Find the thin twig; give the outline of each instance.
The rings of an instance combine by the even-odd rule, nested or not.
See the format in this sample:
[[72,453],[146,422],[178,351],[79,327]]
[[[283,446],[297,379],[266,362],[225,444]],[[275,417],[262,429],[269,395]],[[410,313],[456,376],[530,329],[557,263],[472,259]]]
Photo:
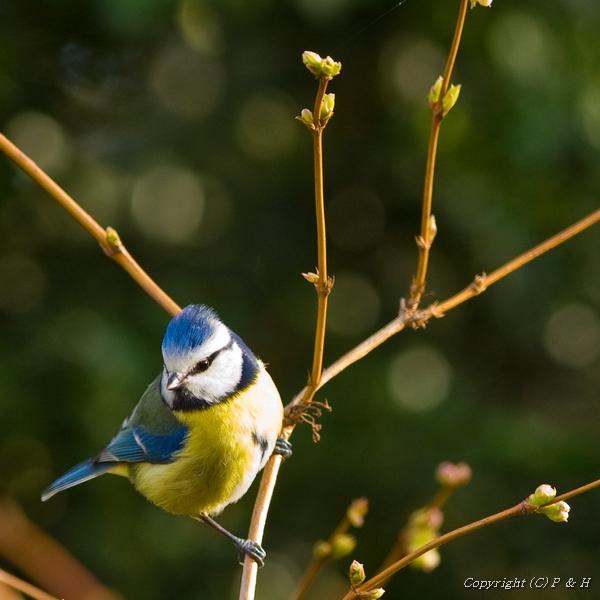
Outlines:
[[484,273],[480,276],[476,276],[473,282],[463,290],[457,294],[438,304],[434,304],[423,311],[423,318],[427,319],[431,316],[441,317],[448,311],[469,299],[480,294],[493,284],[545,253],[551,250],[600,221],[600,208],[589,215],[521,255],[513,259],[501,267],[489,274]]
[[120,265],[140,286],[151,297],[172,316],[178,313],[181,309],[148,275],[132,257],[122,243],[116,231],[110,227],[104,229],[68,194],[33,161],[3,135],[0,132],[0,149],[19,167],[55,199],[99,244],[106,255]]
[[417,238],[419,257],[417,271],[412,283],[407,307],[411,310],[416,310],[419,304],[425,289],[430,250],[434,234],[431,227],[432,204],[434,176],[437,148],[441,124],[444,117],[442,106],[442,101],[448,90],[460,42],[469,0],[461,0],[460,8],[454,35],[444,72],[439,98],[432,108],[432,118],[426,164],[422,209],[421,228],[420,234]]
[[[315,284],[318,300],[318,307],[314,349],[312,366],[308,384],[304,389],[304,402],[310,403],[321,384],[328,298],[333,282],[328,276],[327,265],[326,230],[324,202],[322,135],[328,119],[321,119],[321,109],[328,82],[332,78],[323,76],[318,78],[319,84],[313,112],[314,124],[310,127],[313,141],[317,242],[318,264],[317,280]],[[274,455],[269,460],[262,476],[252,516],[248,538],[261,544],[268,511],[282,460],[280,455]],[[239,600],[252,600],[255,596],[258,565],[246,555],[244,562]],[[284,427],[281,436],[288,441],[296,425],[291,424]]]
[[331,283],[328,277],[327,264],[326,230],[324,200],[323,171],[323,154],[322,145],[323,131],[327,122],[321,119],[321,107],[329,79],[320,76],[313,114],[315,122],[311,131],[313,143],[315,195],[318,267],[318,279],[315,284],[318,300],[318,305],[312,368],[310,378],[303,401],[309,403],[320,385],[323,366],[323,359],[328,300],[331,289]]
[[17,577],[10,574],[0,568],[0,581],[14,589],[28,596],[37,600],[58,600],[57,598],[22,580]]

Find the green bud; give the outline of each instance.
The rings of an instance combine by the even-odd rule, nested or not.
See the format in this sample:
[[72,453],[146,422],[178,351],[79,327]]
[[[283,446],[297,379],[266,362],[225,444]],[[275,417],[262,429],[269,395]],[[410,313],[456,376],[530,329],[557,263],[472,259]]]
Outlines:
[[536,512],[541,514],[545,514],[548,518],[555,522],[567,522],[570,510],[570,506],[564,501],[559,501],[559,502],[538,508]]
[[312,113],[313,112],[306,108],[301,111],[300,120],[308,124],[313,124],[314,122],[314,118]]
[[320,116],[321,120],[324,121],[329,120],[333,115],[335,104],[335,93],[328,93],[323,96],[323,100],[321,105]]
[[315,284],[317,283],[319,279],[318,274],[310,272],[308,273],[302,273],[302,276],[309,282]]
[[430,215],[428,226],[428,237],[430,242],[434,242],[433,241],[437,233],[437,226],[436,221],[434,215]]
[[332,546],[327,542],[323,540],[318,540],[313,548],[313,557],[319,559],[323,559],[330,558],[332,554]]
[[320,55],[314,52],[309,51],[305,51],[302,55],[303,62],[307,68],[313,75],[318,76],[321,74],[321,69],[322,59]]
[[353,552],[356,546],[356,540],[353,535],[347,534],[342,534],[335,538],[332,543],[332,547],[331,556],[334,560],[339,559]]
[[438,102],[440,95],[442,85],[443,81],[443,77],[439,76],[434,84],[430,89],[428,96],[428,99],[430,108],[433,108],[433,105]]
[[556,489],[551,486],[547,484],[542,484],[535,490],[534,494],[530,495],[528,499],[529,504],[535,507],[544,505],[551,501],[556,495]]
[[364,517],[368,511],[368,499],[364,498],[360,498],[353,501],[351,505],[347,511],[347,517],[353,527],[358,528],[362,527],[364,523]]
[[442,100],[442,116],[445,116],[457,102],[460,93],[461,85],[459,84],[457,85],[451,85]]
[[121,244],[121,241],[119,235],[116,230],[109,226],[109,227],[106,228],[106,241],[112,246],[117,246]]
[[[438,537],[440,528],[443,521],[443,514],[441,510],[437,508],[424,508],[416,511],[410,516],[409,523],[406,529],[406,545],[409,552],[413,552]],[[414,560],[411,564],[412,567],[428,572],[436,568],[441,563],[441,558],[437,549],[433,549]]]
[[471,0],[471,8],[473,8],[478,4],[485,7],[491,7],[491,5],[493,0]]
[[360,585],[364,581],[366,577],[363,564],[359,563],[358,561],[354,560],[350,566],[349,575],[351,586],[356,587]]
[[323,58],[317,53],[309,51],[305,51],[302,56],[303,62],[310,72],[317,77],[324,77],[328,80],[339,74],[342,66],[340,62],[336,62],[329,56]]
[[322,64],[321,67],[323,74],[329,77],[333,77],[339,74],[342,66],[340,62],[336,62],[329,56],[322,60]]

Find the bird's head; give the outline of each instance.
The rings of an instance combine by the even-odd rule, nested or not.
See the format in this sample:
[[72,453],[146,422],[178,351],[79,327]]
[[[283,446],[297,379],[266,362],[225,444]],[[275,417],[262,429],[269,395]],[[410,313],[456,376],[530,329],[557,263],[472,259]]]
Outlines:
[[174,410],[199,410],[227,400],[234,394],[249,385],[255,379],[258,369],[258,361],[237,335],[224,325],[213,310],[203,305],[189,305],[172,319],[167,328],[162,345],[164,368],[161,380],[161,394],[165,402]]

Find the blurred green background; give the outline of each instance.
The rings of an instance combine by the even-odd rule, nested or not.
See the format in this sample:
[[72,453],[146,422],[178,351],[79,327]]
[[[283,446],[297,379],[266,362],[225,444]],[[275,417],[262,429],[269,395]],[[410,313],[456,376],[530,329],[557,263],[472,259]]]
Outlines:
[[[266,361],[286,403],[304,385],[311,360],[316,298],[300,274],[316,266],[311,138],[293,116],[313,104],[316,85],[300,61],[307,48],[343,62],[343,72],[329,87],[336,95],[336,113],[324,135],[330,270],[335,275],[326,351],[327,365],[395,316],[414,272],[429,118],[425,93],[444,67],[459,1],[407,0],[396,9],[390,0],[21,0],[0,4],[0,130],[34,158],[104,226],[115,226],[131,253],[178,303],[206,302]],[[259,574],[259,598],[287,598],[318,539],[329,535],[352,498],[367,495],[372,506],[353,556],[327,569],[310,598],[342,597],[350,558],[357,558],[373,574],[411,511],[427,502],[435,491],[432,472],[442,460],[467,461],[474,471],[472,483],[456,493],[448,505],[444,531],[516,504],[544,482],[563,492],[600,477],[600,237],[597,227],[582,234],[420,331],[405,331],[327,385],[317,397],[329,400],[334,412],[323,417],[322,442],[313,445],[307,425],[293,435],[294,455],[283,467],[266,528],[267,565]],[[0,491],[20,503],[29,516],[65,545],[105,583],[130,600],[236,598],[240,570],[230,544],[193,520],[169,515],[146,502],[122,478],[104,477],[40,503],[39,491],[74,464],[96,453],[108,440],[161,367],[160,343],[168,318],[47,195],[0,156]],[[600,132],[600,4],[595,0],[496,0],[492,8],[469,11],[453,82],[463,84],[460,101],[443,124],[433,201],[439,230],[432,253],[426,302],[444,299],[467,285],[476,273],[489,272],[598,207]],[[600,550],[600,491],[573,499],[570,523],[557,525],[540,516],[505,522],[443,547],[441,566],[431,574],[405,569],[388,587],[387,598],[472,599],[479,593],[463,587],[464,579],[591,578],[595,588]],[[221,516],[222,524],[242,536],[247,529],[256,488]],[[559,588],[544,598],[590,597],[590,590]],[[512,598],[543,597],[529,590],[511,590]],[[505,590],[489,590],[486,598],[504,598]],[[18,572],[0,557],[0,566]]]

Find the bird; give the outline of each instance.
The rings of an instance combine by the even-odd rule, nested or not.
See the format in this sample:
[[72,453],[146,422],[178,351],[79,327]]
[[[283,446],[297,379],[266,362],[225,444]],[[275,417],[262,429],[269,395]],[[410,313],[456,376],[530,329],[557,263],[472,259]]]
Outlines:
[[106,473],[126,476],[136,489],[151,502],[169,512],[188,516],[207,523],[231,540],[240,553],[240,560],[247,554],[262,567],[266,553],[258,543],[236,537],[211,518],[244,495],[273,452],[287,458],[291,453],[291,445],[279,435],[282,427],[284,411],[279,392],[261,360],[257,358],[239,336],[227,327],[212,308],[201,304],[191,304],[175,315],[168,325],[162,343],[163,370],[147,388],[130,416],[126,418],[115,436],[97,455],[75,466],[52,484],[42,494],[43,501],[62,491]]

